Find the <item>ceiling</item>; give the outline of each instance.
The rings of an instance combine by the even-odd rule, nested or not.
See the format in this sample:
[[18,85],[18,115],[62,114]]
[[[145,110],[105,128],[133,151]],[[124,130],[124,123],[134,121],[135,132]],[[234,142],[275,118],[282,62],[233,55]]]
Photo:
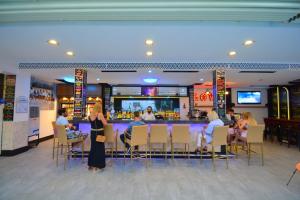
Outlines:
[[180,20],[215,21],[244,21],[285,22],[291,17],[300,12],[300,4],[299,0],[249,0],[245,1],[239,0],[187,0],[185,1],[177,0],[89,0],[8,0],[0,0],[0,22],[4,23],[13,22],[52,21],[73,21],[124,20]]
[[[42,69],[18,70],[19,63],[138,63],[183,63],[205,63],[209,62],[226,63],[265,63],[300,64],[300,26],[299,19],[287,24],[288,19],[300,12],[300,0],[288,0],[214,1],[158,1],[134,0],[128,1],[114,0],[106,1],[42,0],[38,1],[20,0],[0,0],[0,72],[17,73],[26,72],[51,82],[64,77],[73,75],[73,69]],[[150,75],[147,70],[141,69],[136,73],[104,73],[96,69],[88,69],[88,81],[95,84],[100,77],[100,82],[107,82],[113,84],[143,84],[142,78],[151,76],[159,79],[159,84],[179,84],[186,85],[198,82],[202,78],[206,81],[211,81],[212,70],[201,70],[197,73],[164,73],[160,70],[155,70]],[[278,70],[273,74],[241,74],[236,70],[229,70],[227,74],[227,81],[232,82],[232,87],[247,87],[251,85],[262,86],[273,84],[285,84],[300,77],[300,70]],[[252,39],[256,41],[252,47],[246,48],[241,44],[247,39]],[[58,47],[49,46],[46,41],[53,38],[61,42]],[[149,38],[155,41],[153,47],[147,47],[144,41]],[[65,52],[72,49],[75,53],[75,57],[66,57]],[[227,55],[230,50],[235,50],[237,54],[236,58],[231,58]],[[149,50],[153,51],[153,56],[148,58],[145,54]]]

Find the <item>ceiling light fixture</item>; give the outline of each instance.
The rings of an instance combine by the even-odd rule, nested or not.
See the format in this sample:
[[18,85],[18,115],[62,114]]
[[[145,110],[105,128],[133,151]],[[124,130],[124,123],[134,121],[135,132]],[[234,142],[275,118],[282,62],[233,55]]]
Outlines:
[[152,70],[148,70],[148,73],[152,73]]
[[148,39],[145,41],[146,45],[150,46],[154,44],[152,43],[154,43],[152,39]]
[[98,81],[100,81],[100,78],[95,79]]
[[245,40],[243,44],[244,44],[244,46],[248,47],[254,44],[255,41],[251,40]]
[[146,54],[148,57],[152,56],[153,54],[153,52],[151,51],[147,51]]
[[59,42],[57,40],[53,39],[49,39],[47,42],[49,45],[58,46],[59,44]]
[[145,78],[142,80],[146,83],[155,83],[159,80],[156,78]]
[[203,82],[205,80],[202,78],[200,78],[200,81]]
[[67,50],[66,55],[71,57],[75,56],[74,52],[72,51],[68,51]]
[[235,55],[237,54],[236,51],[231,51],[227,54],[231,57],[237,56]]

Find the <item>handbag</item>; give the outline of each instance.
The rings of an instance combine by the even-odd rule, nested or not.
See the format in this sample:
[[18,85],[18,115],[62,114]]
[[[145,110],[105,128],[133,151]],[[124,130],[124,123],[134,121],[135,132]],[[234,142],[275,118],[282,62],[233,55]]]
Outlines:
[[[101,142],[101,143],[104,143],[106,139],[106,137],[102,135],[96,135],[96,142]],[[96,125],[96,130],[101,130],[101,129],[97,129],[97,125],[95,124]],[[104,130],[102,129],[102,130]],[[96,123],[96,122],[95,122]]]
[[106,137],[101,135],[97,135],[96,138],[96,142],[100,142],[104,143],[106,139]]

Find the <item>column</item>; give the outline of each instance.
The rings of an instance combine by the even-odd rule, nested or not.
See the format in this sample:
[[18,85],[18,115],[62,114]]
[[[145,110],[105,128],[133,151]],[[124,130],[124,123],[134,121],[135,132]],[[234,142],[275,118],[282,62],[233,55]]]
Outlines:
[[218,114],[220,118],[225,118],[226,114],[226,93],[225,95],[226,90],[225,73],[225,71],[221,70],[217,70],[213,71],[213,92],[214,100],[213,102],[214,108]]

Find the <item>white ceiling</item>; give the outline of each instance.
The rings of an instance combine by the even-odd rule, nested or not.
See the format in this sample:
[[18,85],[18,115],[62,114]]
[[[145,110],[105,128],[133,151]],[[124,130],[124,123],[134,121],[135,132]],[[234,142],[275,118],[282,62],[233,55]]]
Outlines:
[[[232,23],[184,22],[87,22],[65,23],[4,24],[0,25],[0,71],[19,73],[17,67],[20,62],[75,63],[110,62],[213,62],[288,63],[300,63],[300,24],[248,23]],[[274,74],[238,74],[234,70],[228,73],[228,81],[237,82],[236,86],[263,85],[286,83],[300,77],[300,71],[279,71]],[[96,78],[100,77],[102,82],[125,84],[132,83],[142,84],[142,78],[149,75],[144,71],[123,74],[109,73],[102,73],[98,70],[88,70],[89,82],[96,82]],[[178,74],[162,73],[157,71],[150,75],[158,78],[160,84],[190,84],[199,82],[200,77],[210,81],[211,71],[202,71],[190,74]],[[34,75],[50,81],[73,74],[72,69],[61,70],[34,70],[28,71]],[[252,39],[256,41],[253,47],[245,48],[241,43],[246,39]],[[57,39],[61,44],[57,47],[50,46],[45,42],[51,38]],[[64,55],[65,50],[73,50],[77,55],[73,58],[69,58]],[[146,38],[154,39],[154,45],[151,49],[144,44]],[[236,58],[229,58],[226,53],[230,50],[237,50]],[[154,56],[148,59],[144,53],[149,49],[153,50]]]

